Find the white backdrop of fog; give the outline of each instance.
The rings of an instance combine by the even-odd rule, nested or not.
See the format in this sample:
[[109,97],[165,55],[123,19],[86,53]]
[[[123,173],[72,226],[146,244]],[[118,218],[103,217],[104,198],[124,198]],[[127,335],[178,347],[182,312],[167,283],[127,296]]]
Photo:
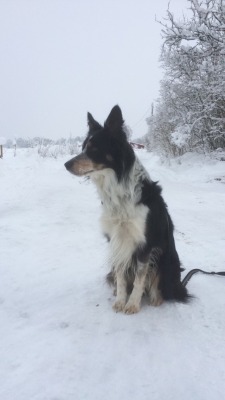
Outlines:
[[[0,0],[0,135],[9,138],[42,136],[51,138],[83,136],[86,132],[86,114],[88,110],[102,123],[114,104],[120,104],[127,123],[133,130],[134,137],[139,137],[146,133],[147,129],[145,118],[149,115],[151,103],[157,98],[162,72],[159,61],[160,49],[162,44],[160,23],[155,22],[166,16],[168,0],[5,0]],[[189,4],[187,0],[170,0],[170,10],[177,16],[186,15]]]

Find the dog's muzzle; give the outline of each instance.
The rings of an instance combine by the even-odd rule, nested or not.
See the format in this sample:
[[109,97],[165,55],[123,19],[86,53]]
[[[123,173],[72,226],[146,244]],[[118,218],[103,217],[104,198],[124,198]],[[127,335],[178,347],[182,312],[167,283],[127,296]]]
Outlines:
[[82,153],[68,161],[64,164],[67,170],[71,173],[78,176],[82,176],[87,175],[92,172],[93,172],[94,168],[92,161],[89,159],[85,153]]

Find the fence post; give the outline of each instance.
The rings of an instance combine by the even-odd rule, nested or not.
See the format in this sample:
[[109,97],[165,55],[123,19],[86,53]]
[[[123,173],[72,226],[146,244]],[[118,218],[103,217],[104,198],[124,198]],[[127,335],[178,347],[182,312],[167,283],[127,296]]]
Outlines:
[[3,137],[0,137],[0,158],[3,158],[3,145],[5,145],[6,141],[7,140]]

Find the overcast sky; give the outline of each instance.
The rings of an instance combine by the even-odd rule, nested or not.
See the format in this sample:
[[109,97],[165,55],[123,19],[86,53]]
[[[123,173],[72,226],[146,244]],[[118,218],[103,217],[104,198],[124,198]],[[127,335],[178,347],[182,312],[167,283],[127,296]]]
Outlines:
[[[101,124],[115,104],[120,104],[126,122],[132,129],[135,137],[141,137],[147,130],[145,119],[149,114],[151,103],[158,97],[159,83],[162,76],[159,61],[160,49],[162,44],[160,24],[155,21],[155,16],[159,20],[166,16],[168,0],[0,0],[0,135],[7,138],[43,136],[51,138],[83,136],[87,132],[86,115],[89,110]],[[171,0],[170,9],[179,18],[189,5],[187,0]]]

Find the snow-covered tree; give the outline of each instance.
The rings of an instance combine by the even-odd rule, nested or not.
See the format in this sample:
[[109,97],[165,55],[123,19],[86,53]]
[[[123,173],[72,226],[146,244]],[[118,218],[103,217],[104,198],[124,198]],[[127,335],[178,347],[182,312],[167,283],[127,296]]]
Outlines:
[[164,41],[161,57],[162,65],[165,71],[164,78],[161,83],[160,97],[156,105],[154,114],[148,119],[149,131],[147,137],[153,146],[160,147],[164,152],[176,154],[194,149],[213,150],[219,147],[225,147],[225,17],[225,0],[187,0],[190,6],[191,16],[180,21],[176,21],[173,14],[168,9],[166,21],[161,22]]

